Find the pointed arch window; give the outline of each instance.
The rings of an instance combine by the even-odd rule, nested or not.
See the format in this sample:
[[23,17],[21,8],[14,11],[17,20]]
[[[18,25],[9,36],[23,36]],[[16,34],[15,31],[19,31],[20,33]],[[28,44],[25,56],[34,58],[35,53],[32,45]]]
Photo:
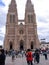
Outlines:
[[13,22],[15,22],[15,15],[13,15]]
[[12,21],[12,15],[10,15],[10,24]]
[[34,19],[32,14],[31,17],[31,21],[33,24],[33,19]]
[[10,23],[15,22],[15,15],[10,15]]
[[33,23],[33,19],[34,19],[32,14],[29,14],[28,17],[28,23]]
[[28,15],[28,21],[30,24],[30,15]]

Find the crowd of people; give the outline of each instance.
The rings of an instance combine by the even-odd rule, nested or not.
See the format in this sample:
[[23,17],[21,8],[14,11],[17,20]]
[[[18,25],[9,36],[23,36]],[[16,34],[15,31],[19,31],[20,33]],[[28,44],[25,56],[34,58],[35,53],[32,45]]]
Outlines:
[[34,53],[29,49],[28,49],[26,53],[26,58],[28,65],[30,64],[33,65],[33,61],[37,63],[38,65],[40,58],[40,52],[37,48]]
[[25,56],[26,58],[27,64],[29,65],[33,65],[33,62],[38,64],[40,61],[40,57],[41,51],[44,57],[45,55],[45,60],[49,59],[47,58],[47,54],[46,50],[37,49],[36,48],[34,52],[30,49],[28,49],[25,51],[22,50],[18,52],[12,49],[10,52],[4,51],[4,49],[0,49],[0,65],[5,65],[5,60],[7,55],[11,56],[12,62],[14,61],[16,55],[16,59],[18,55],[21,54],[21,57]]

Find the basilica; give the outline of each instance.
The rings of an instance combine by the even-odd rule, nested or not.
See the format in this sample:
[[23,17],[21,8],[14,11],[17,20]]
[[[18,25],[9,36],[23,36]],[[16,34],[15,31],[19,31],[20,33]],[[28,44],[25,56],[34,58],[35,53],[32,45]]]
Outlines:
[[34,9],[34,5],[32,4],[31,0],[27,0],[25,7],[25,13],[24,20],[22,19],[18,19],[18,14],[17,7],[16,0],[11,0],[11,4],[10,2],[8,11],[7,15],[6,24],[6,31],[4,41],[4,49],[8,51],[12,49],[17,50],[27,50],[28,48],[32,49],[39,48],[39,41],[37,32],[37,28],[36,17]]

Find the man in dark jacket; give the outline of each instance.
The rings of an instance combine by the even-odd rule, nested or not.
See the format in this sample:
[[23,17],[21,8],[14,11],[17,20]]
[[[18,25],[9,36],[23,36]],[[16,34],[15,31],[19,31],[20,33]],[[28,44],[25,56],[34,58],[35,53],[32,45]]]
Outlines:
[[36,49],[34,54],[35,56],[35,60],[38,64],[40,60],[40,53],[39,49]]
[[5,65],[5,56],[4,49],[0,49],[0,65]]

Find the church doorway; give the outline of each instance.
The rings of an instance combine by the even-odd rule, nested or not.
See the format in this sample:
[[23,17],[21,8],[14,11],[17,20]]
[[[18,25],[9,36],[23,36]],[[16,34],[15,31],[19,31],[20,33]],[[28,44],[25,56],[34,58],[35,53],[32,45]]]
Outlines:
[[24,50],[24,43],[22,39],[20,42],[20,50]]
[[13,48],[12,42],[10,42],[10,50],[14,49]]
[[33,49],[33,40],[31,43],[31,49]]

